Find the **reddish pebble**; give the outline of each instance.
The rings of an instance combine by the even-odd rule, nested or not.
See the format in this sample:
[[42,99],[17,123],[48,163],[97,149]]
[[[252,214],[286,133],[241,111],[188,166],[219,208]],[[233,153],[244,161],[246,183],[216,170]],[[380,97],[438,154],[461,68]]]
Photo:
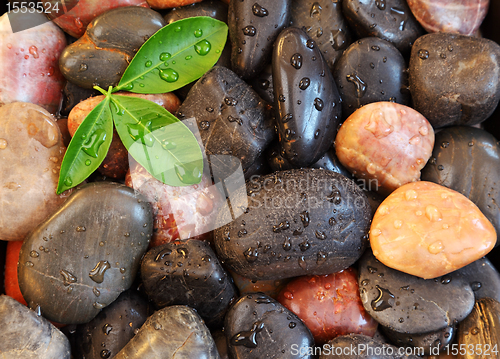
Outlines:
[[178,7],[184,6],[200,2],[201,0],[147,0],[148,4],[154,9],[164,9]]
[[333,274],[321,276],[305,276],[294,279],[283,289],[278,297],[278,301],[298,316],[310,330],[317,345],[321,345],[338,336],[352,333],[361,334],[373,337],[377,328],[377,322],[367,314],[360,299],[358,286],[357,275],[354,269],[350,268]]

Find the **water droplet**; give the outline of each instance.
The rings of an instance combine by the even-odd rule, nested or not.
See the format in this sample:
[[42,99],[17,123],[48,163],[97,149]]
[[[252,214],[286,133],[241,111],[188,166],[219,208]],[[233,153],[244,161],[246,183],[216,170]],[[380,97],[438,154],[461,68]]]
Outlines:
[[377,298],[371,302],[371,306],[374,311],[382,311],[389,308],[392,308],[393,304],[395,296],[388,290],[380,287],[381,286],[376,285],[376,289],[380,292]]
[[198,38],[202,36],[203,35],[203,31],[202,29],[198,29],[194,31],[194,36]]
[[292,119],[293,119],[293,115],[290,113],[286,114],[286,115],[282,117],[281,121],[283,122],[281,123],[286,123]]
[[107,270],[112,267],[108,261],[99,261],[93,269],[89,272],[89,276],[94,282],[98,283],[102,283],[104,280],[104,275]]
[[406,13],[402,10],[396,8],[392,8],[391,6],[390,12],[391,10],[391,14],[396,18],[399,18],[399,31],[404,31],[406,22],[408,17]]
[[132,90],[134,86],[133,83],[130,83],[126,85],[122,88],[125,90],[129,90],[128,91]]
[[290,129],[286,129],[285,132],[285,139],[286,141],[290,141],[296,133],[294,133],[296,132]]
[[264,323],[259,321],[254,323],[250,331],[242,331],[234,335],[230,340],[230,344],[236,346],[244,346],[248,348],[256,348],[258,345],[256,338],[257,333],[263,330],[264,326]]
[[256,28],[250,24],[242,29],[244,35],[252,37],[256,35]]
[[200,124],[200,128],[203,130],[207,130],[210,126],[210,122],[206,121],[202,121]]
[[161,79],[169,83],[171,83],[176,82],[179,78],[179,74],[174,70],[170,68],[166,68],[168,69],[160,69],[159,71],[159,75]]
[[275,233],[279,233],[284,230],[286,230],[290,228],[290,223],[287,221],[282,221],[277,225],[273,226],[273,232]]
[[320,134],[320,129],[318,129],[315,131],[314,138],[317,139],[318,139]]
[[63,281],[65,286],[69,286],[71,284],[76,282],[77,280],[77,278],[71,273],[70,272],[63,269],[59,272],[63,277]]
[[168,151],[171,151],[177,148],[177,144],[175,142],[166,140],[163,140],[161,143],[162,148],[163,148]]
[[205,40],[201,40],[201,41],[194,45],[195,50],[198,55],[203,56],[207,55],[210,51],[211,49],[211,45],[209,41]]
[[306,238],[304,241],[299,244],[299,247],[302,252],[304,252],[310,248],[310,244],[307,240]]
[[268,16],[268,10],[263,7],[257,3],[255,3],[252,7],[252,11],[255,16],[262,17]]
[[98,158],[98,152],[102,145],[105,141],[107,136],[105,130],[103,129],[97,129],[89,136],[82,146],[82,150],[88,155],[94,158]]
[[148,60],[147,62],[146,60],[145,67],[149,67],[152,66],[152,61]]
[[376,0],[376,2],[375,2],[377,7],[381,10],[385,10],[386,6],[386,0]]
[[310,39],[309,38],[306,42],[306,46],[311,49],[313,49],[315,44],[314,40]]
[[444,248],[444,246],[441,241],[437,241],[429,245],[428,249],[429,253],[433,254],[437,254],[441,252]]
[[419,58],[424,60],[429,58],[429,51],[424,49],[420,49],[418,52],[418,54]]
[[227,116],[229,117],[227,118],[229,122],[233,123],[234,122],[239,123],[237,124],[241,126],[243,123],[244,122],[240,119],[242,118],[234,117],[230,115],[231,116]]
[[305,260],[305,257],[304,256],[300,256],[298,259],[298,260],[299,268],[300,266],[303,270],[307,270],[307,264]]
[[418,197],[418,193],[414,190],[412,189],[405,191],[405,199],[409,201],[417,198]]
[[39,255],[39,253],[33,250],[31,251],[30,252],[30,256],[34,258],[37,258]]
[[321,111],[322,111],[322,110],[324,106],[323,100],[322,100],[319,98],[315,98],[314,103],[314,107],[315,105],[316,110]]
[[380,229],[376,228],[375,228],[371,230],[370,229],[370,234],[376,237],[377,236],[381,235],[381,233],[382,233]]
[[333,186],[332,191],[332,193],[328,195],[326,199],[332,203],[336,204],[334,205],[338,205],[340,204],[342,200],[341,195],[339,190]]
[[181,26],[177,26],[174,30],[174,32],[179,32],[183,29],[182,28]]
[[337,51],[341,50],[342,49],[346,46],[347,42],[347,38],[345,33],[343,29],[339,29],[335,31],[332,30],[332,39],[331,37],[332,43],[332,47]]
[[285,291],[283,294],[283,296],[287,299],[292,300],[294,298],[293,293],[289,292],[290,291]]
[[452,277],[449,275],[445,275],[442,277],[441,278],[440,282],[445,285],[450,283],[452,281]]
[[317,2],[314,2],[311,8],[310,12],[310,16],[311,18],[317,16],[315,17],[319,17],[321,15],[322,9],[321,5]]
[[0,138],[0,150],[2,150],[6,148],[7,148],[8,143],[6,139]]
[[236,106],[238,102],[235,98],[230,97],[226,97],[224,100],[225,104],[229,106]]
[[393,224],[394,228],[396,229],[400,229],[402,227],[403,223],[403,221],[401,220],[395,220]]
[[305,228],[309,225],[310,221],[309,212],[307,211],[305,211],[300,214],[300,218],[304,228]]
[[258,258],[258,252],[256,248],[250,247],[243,253],[243,254],[247,262],[251,263],[255,262]]
[[320,251],[317,254],[317,258],[316,262],[319,266],[320,265],[326,261],[328,256],[328,253]]
[[80,67],[78,71],[79,72],[83,72],[87,70],[88,69],[88,65],[84,63],[83,63],[79,65],[81,66]]
[[192,57],[191,55],[187,55],[185,58],[185,60],[189,60],[193,58]]
[[95,286],[93,289],[93,294],[97,297],[99,297],[100,296],[100,292]]
[[91,162],[88,158],[85,162],[86,167],[87,166],[90,166],[91,164]]
[[447,148],[449,146],[449,142],[448,141],[444,141],[443,143],[442,141],[441,147],[443,148]]
[[301,79],[299,83],[299,87],[301,90],[305,90],[309,87],[310,83],[310,79],[306,77],[305,77]]
[[199,183],[202,177],[202,173],[196,164],[188,163],[190,164],[174,163],[174,169],[176,174],[180,181],[186,184],[190,184]]
[[166,61],[171,58],[171,54],[167,52],[165,52],[160,54],[159,58],[162,62]]
[[444,170],[444,166],[442,165],[438,165],[438,167],[437,167],[439,171],[440,171]]
[[325,233],[317,230],[315,232],[316,239],[317,238],[321,240],[325,240],[327,238]]
[[366,84],[363,80],[359,78],[357,74],[354,73],[346,76],[348,82],[350,82],[354,84],[357,98],[360,98],[364,96],[366,92]]
[[470,283],[472,291],[476,291],[480,289],[481,289],[482,285],[482,283],[477,281]]
[[300,69],[302,67],[302,63],[303,59],[302,55],[298,53],[296,53],[291,57],[290,61],[291,65],[296,69]]
[[428,205],[425,209],[425,214],[428,219],[432,222],[436,222],[442,220],[442,215],[438,208],[436,206],[432,205]]
[[420,142],[420,136],[418,135],[413,136],[409,141],[409,144],[414,145],[418,145]]
[[289,328],[293,329],[294,328],[296,327],[296,323],[294,322],[290,322],[289,324]]
[[472,329],[471,332],[472,335],[477,335],[479,333],[479,329],[476,327]]
[[291,239],[290,237],[287,237],[284,242],[283,244],[283,248],[285,251],[289,251],[290,250],[292,246]]

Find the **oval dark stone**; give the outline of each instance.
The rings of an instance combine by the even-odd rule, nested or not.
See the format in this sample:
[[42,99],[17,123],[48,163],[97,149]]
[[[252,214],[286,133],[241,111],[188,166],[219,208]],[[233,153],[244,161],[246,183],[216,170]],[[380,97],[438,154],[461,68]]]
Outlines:
[[274,103],[274,91],[272,73],[272,65],[268,64],[259,74],[259,75],[255,77],[248,80],[247,81],[252,87],[259,95],[263,99],[271,105]]
[[105,182],[97,182],[83,186],[72,194],[59,210],[36,228],[25,240],[20,252],[18,269],[19,285],[24,298],[34,308],[38,305],[44,317],[60,323],[87,323],[98,314],[100,310],[110,304],[125,290],[131,286],[139,266],[142,255],[146,252],[152,232],[153,222],[150,205],[130,188],[120,184]]
[[378,0],[374,1],[354,0],[346,0],[342,2],[344,16],[348,21],[349,25],[360,38],[374,36],[393,43],[403,55],[409,54],[413,44],[417,38],[425,33],[423,29],[414,17],[405,0]]
[[337,62],[333,73],[335,81],[338,86],[340,95],[342,99],[342,115],[344,119],[350,116],[355,110],[368,103],[383,101],[390,101],[409,106],[410,102],[409,91],[400,91],[408,86],[405,60],[397,48],[389,42],[375,37],[369,37],[354,42],[343,54]]
[[262,293],[256,293],[240,297],[229,310],[225,319],[224,329],[228,345],[228,352],[232,358],[260,359],[266,357],[268,353],[273,353],[273,358],[279,359],[292,358],[312,358],[314,357],[303,353],[315,344],[313,338],[309,330],[297,316],[272,298]]
[[377,260],[369,249],[361,258],[358,263],[360,296],[364,306],[368,313],[383,326],[400,333],[419,334],[435,331],[451,326],[464,319],[472,310],[474,303],[474,295],[468,280],[457,274],[461,269],[439,278],[426,280],[389,268]]
[[229,36],[232,46],[232,52],[231,57],[232,69],[236,74],[244,79],[248,79],[257,75],[265,66],[269,61],[271,57],[274,42],[279,33],[289,24],[290,1],[280,0],[242,0],[240,1],[231,1],[229,5],[228,26],[229,24]]
[[452,344],[456,333],[457,332],[456,327],[452,326],[428,333],[418,334],[414,334],[400,333],[382,326],[381,327],[383,332],[391,341],[393,343],[399,347],[413,348],[416,353],[422,354],[427,356],[443,351],[448,346]]
[[153,248],[146,253],[141,265],[141,275],[144,288],[150,299],[160,308],[172,305],[187,305],[197,310],[198,314],[203,318],[209,327],[216,327],[222,323],[225,314],[230,304],[237,297],[237,290],[231,279],[222,267],[214,252],[207,243],[195,239],[191,239],[186,241],[169,243]]
[[474,202],[495,227],[497,234],[497,247],[500,243],[500,210],[498,206],[500,202],[500,192],[499,188],[500,180],[500,147],[496,139],[486,131],[468,126],[457,126],[444,129],[436,133],[435,143],[431,159],[422,171],[421,179],[439,184],[459,192]]
[[436,128],[454,125],[473,125],[478,124],[485,120],[493,113],[500,99],[500,45],[488,39],[444,33],[435,33],[422,36],[415,43],[412,49],[409,66],[409,82],[415,110],[419,112]]
[[[350,266],[360,257],[367,245],[367,234],[370,218],[370,207],[365,195],[354,182],[339,174],[330,171],[318,169],[303,169],[279,172],[252,180],[247,184],[248,208],[244,214],[229,224],[215,230],[214,242],[219,257],[229,269],[244,277],[255,280],[266,279],[280,279],[309,274],[323,275],[339,271]],[[237,235],[244,229],[244,235]]]
[[318,48],[305,32],[296,28],[288,28],[279,35],[274,48],[273,57],[274,106],[278,115],[277,122],[280,143],[283,151],[282,155],[293,165],[299,167],[307,167],[319,160],[332,144],[336,133],[341,114],[340,97],[331,73]]
[[352,36],[342,13],[342,5],[340,1],[322,0],[295,0],[291,9],[291,26],[301,28],[306,30],[309,36],[319,48],[331,71],[335,63],[342,53],[351,43]]

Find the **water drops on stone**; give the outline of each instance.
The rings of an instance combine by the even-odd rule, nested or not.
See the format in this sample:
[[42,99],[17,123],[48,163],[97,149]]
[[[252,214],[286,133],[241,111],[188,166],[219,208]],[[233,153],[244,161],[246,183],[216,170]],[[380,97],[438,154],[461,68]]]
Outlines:
[[316,110],[320,111],[324,108],[324,104],[323,100],[319,98],[315,98],[314,101],[314,105],[316,109]]
[[238,102],[238,100],[234,98],[230,97],[226,97],[224,100],[225,104],[229,106],[236,106]]
[[268,10],[257,3],[254,3],[253,7],[252,5],[252,12],[255,16],[262,17],[268,16]]
[[78,72],[83,72],[87,70],[88,69],[88,65],[84,63],[81,63]]
[[395,297],[390,291],[384,288],[382,288],[378,285],[376,285],[376,289],[379,291],[378,297],[371,302],[371,306],[374,311],[382,311],[393,307]]
[[76,232],[84,232],[86,231],[86,227],[84,226],[77,226],[76,228]]
[[310,219],[309,212],[307,211],[305,211],[300,214],[300,218],[303,226],[305,229],[310,223]]
[[328,254],[327,252],[319,251],[317,254],[317,259],[316,261],[317,265],[321,265],[323,263],[327,260]]
[[77,280],[77,279],[73,274],[66,270],[62,269],[61,269],[59,273],[61,274],[63,278],[63,282],[65,286],[69,286],[71,284],[76,282]]
[[241,126],[243,123],[242,119],[238,117],[236,117],[229,115],[227,119],[228,119],[228,121],[232,123],[236,122],[237,123]]
[[39,257],[39,253],[33,250],[31,251],[30,252],[30,257],[35,258]]
[[365,82],[355,73],[346,76],[347,81],[351,83],[355,86],[356,97],[359,98],[363,97],[365,95],[367,86]]
[[311,7],[310,12],[309,14],[311,18],[315,17],[319,17],[321,15],[322,9],[321,5],[317,2],[314,2]]
[[303,269],[303,270],[307,270],[307,264],[304,256],[300,256],[298,259],[298,263],[299,267]]
[[100,292],[97,287],[93,287],[93,291],[92,289],[94,295],[97,297],[101,296],[100,295]]
[[283,122],[281,123],[286,123],[292,119],[293,119],[293,115],[290,113],[286,114],[286,115],[282,117],[281,121]]
[[256,248],[250,247],[243,253],[243,254],[247,262],[251,263],[255,262],[258,258],[258,251]]
[[256,35],[256,28],[250,24],[242,29],[244,35],[252,37]]
[[386,0],[376,0],[375,2],[378,9],[383,10],[381,11],[385,10],[386,6]]
[[258,344],[256,340],[256,335],[264,329],[264,322],[254,322],[252,328],[248,331],[242,331],[234,335],[231,339],[229,344],[236,346],[244,346],[248,348],[257,348]]
[[313,49],[315,44],[314,40],[310,39],[309,38],[306,42],[306,46],[311,49]]
[[420,49],[418,52],[418,57],[423,60],[428,59],[429,57],[429,51],[424,49]]
[[283,244],[283,248],[285,251],[289,251],[292,247],[291,239],[290,237],[286,237],[286,238]]
[[109,262],[107,261],[99,261],[95,266],[89,273],[89,277],[95,282],[97,283],[101,283],[104,281],[104,277],[105,273],[111,266]]
[[203,130],[207,130],[210,126],[210,122],[205,120],[205,121],[200,122],[200,129]]
[[0,138],[0,150],[6,149],[8,144],[8,141],[6,139]]
[[299,82],[299,87],[301,90],[305,90],[309,87],[310,83],[310,79],[307,77],[303,77]]
[[481,282],[475,281],[470,284],[472,290],[474,291],[478,291],[482,287],[482,283]]
[[296,53],[291,57],[290,62],[291,66],[298,70],[299,69],[302,67],[303,58],[301,54],[300,53]]

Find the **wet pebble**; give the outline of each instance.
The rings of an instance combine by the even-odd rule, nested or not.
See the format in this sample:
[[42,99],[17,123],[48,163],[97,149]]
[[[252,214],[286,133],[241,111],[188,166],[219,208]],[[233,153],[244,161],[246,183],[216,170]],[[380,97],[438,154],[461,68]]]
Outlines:
[[391,342],[399,347],[413,348],[416,354],[425,355],[435,355],[440,352],[446,350],[446,348],[451,346],[454,340],[457,331],[455,326],[450,326],[439,330],[427,333],[419,334],[412,334],[402,333],[383,327],[382,328],[383,333],[389,338]]

